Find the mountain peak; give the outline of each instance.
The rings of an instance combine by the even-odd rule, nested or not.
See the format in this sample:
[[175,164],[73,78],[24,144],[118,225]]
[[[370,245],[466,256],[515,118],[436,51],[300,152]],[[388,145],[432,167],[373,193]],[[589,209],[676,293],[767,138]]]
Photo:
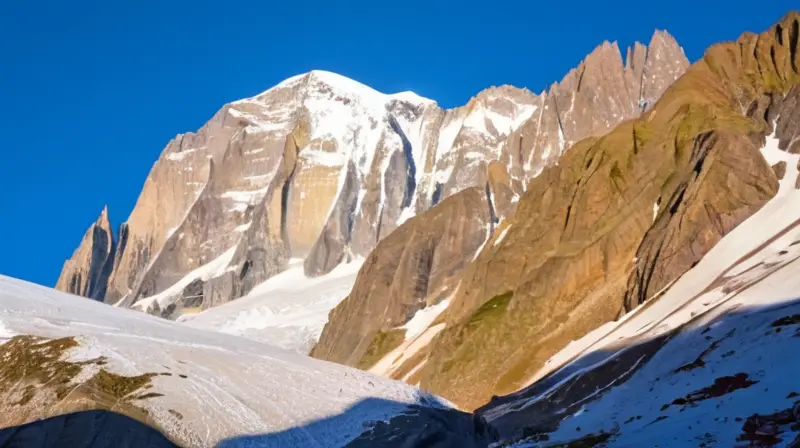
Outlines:
[[115,248],[115,242],[108,214],[108,206],[105,205],[97,219],[85,233],[80,245],[74,252],[71,258],[65,261],[61,274],[55,288],[101,301],[106,291],[106,283],[113,267],[113,260]]
[[298,89],[307,93],[314,90],[319,91],[334,92],[338,95],[353,99],[358,98],[361,103],[368,103],[382,108],[387,103],[394,101],[400,101],[416,105],[423,104],[436,104],[433,100],[423,97],[412,91],[406,91],[390,94],[384,93],[351,78],[329,71],[315,69],[310,71],[287,78],[269,89],[251,98],[238,101],[234,103],[246,102],[264,97],[269,94],[286,89]]
[[108,205],[106,204],[103,208],[99,217],[96,223],[96,225],[104,228],[109,228],[110,230],[110,222],[109,218]]

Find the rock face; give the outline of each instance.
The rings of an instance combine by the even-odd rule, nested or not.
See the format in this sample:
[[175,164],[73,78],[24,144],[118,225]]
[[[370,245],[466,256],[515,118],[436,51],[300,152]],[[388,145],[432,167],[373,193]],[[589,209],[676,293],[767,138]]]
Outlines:
[[[535,98],[533,113],[502,144],[501,157],[487,164],[483,155],[490,146],[466,130],[455,142],[472,147],[465,157],[478,157],[479,163],[455,164],[453,178],[460,182],[442,184],[441,190],[452,197],[404,224],[377,245],[362,269],[351,294],[333,311],[312,356],[359,367],[365,354],[371,350],[375,335],[405,324],[420,310],[451,296],[459,282],[461,272],[498,227],[501,220],[513,214],[521,193],[528,187],[528,182],[557,161],[573,142],[589,137],[602,135],[621,122],[639,116],[689,65],[675,39],[660,30],[653,36],[649,50],[640,44],[629,50],[626,64],[616,44],[604,43],[596,49],[575,69],[569,72],[563,80]],[[468,106],[477,109],[491,105],[502,111],[502,102],[477,102]],[[464,189],[471,181],[475,188]],[[541,225],[552,225],[544,220]],[[467,130],[479,127],[473,124]]]
[[[90,270],[85,256],[92,241],[84,242],[66,266],[62,279],[82,273],[83,282],[99,285],[91,290],[96,298],[168,317],[214,306],[242,296],[259,283],[285,269],[290,258],[303,258],[307,276],[323,275],[345,260],[368,256],[376,245],[406,220],[473,186],[493,195],[498,204],[493,220],[513,211],[519,192],[546,166],[555,162],[572,141],[606,132],[617,123],[637,116],[689,65],[681,49],[667,33],[656,32],[648,50],[641,43],[629,50],[626,64],[616,44],[605,43],[548,92],[539,95],[509,86],[493,87],[479,93],[465,106],[447,110],[410,92],[386,96],[356,82],[331,73],[316,71],[290,78],[262,94],[224,106],[199,132],[180,135],[168,144],[149,175],[134,210],[121,230],[107,270]],[[79,284],[73,288],[64,280],[58,288],[85,295]],[[486,222],[469,230],[485,234]],[[475,251],[475,240],[471,239],[466,251]]]
[[[540,106],[530,120],[509,137],[510,174],[528,180],[544,168],[557,160],[565,150],[577,142],[588,137],[603,135],[623,121],[637,117],[644,111],[652,107],[661,95],[690,65],[681,48],[670,34],[664,31],[655,31],[648,47],[637,42],[633,48],[628,48],[625,62],[616,43],[604,43],[593,51],[577,68],[572,70],[558,83],[553,84],[548,92],[538,96]],[[529,173],[525,177],[519,173]]]
[[75,252],[70,260],[66,261],[56,285],[57,289],[74,294],[102,301],[106,293],[106,280],[112,272],[115,250],[115,242],[108,216],[108,209],[104,208],[99,218],[87,231],[79,247]]
[[324,328],[320,341],[311,354],[316,357],[356,366],[368,349],[378,331],[401,326],[410,320],[418,310],[437,303],[451,294],[456,286],[452,279],[469,261],[467,254],[475,254],[492,230],[492,211],[483,188],[471,187],[448,198],[425,213],[412,218],[381,241],[378,249],[372,252],[363,265],[351,294],[330,313],[328,325]]
[[723,237],[775,195],[779,185],[771,166],[760,152],[768,135],[777,137],[783,150],[791,148],[797,138],[798,31],[798,15],[792,14],[762,35],[744,34],[737,42],[715,45],[672,86],[654,106],[639,119],[621,124],[606,136],[579,141],[553,166],[531,181],[502,237],[487,245],[461,275],[461,283],[444,315],[446,328],[438,334],[418,375],[422,385],[470,409],[495,395],[519,390],[543,365],[545,361],[564,346],[656,295],[693,266]]

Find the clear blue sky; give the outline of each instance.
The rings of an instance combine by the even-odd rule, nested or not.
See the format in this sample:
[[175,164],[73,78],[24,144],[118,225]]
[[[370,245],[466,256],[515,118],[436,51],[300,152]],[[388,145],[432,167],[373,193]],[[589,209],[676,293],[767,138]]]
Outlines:
[[792,1],[682,0],[663,2],[575,0],[571,2],[501,1],[307,1],[122,1],[0,0],[0,194],[0,273],[47,285],[54,285],[64,260],[70,256],[87,228],[108,203],[115,228],[128,217],[151,166],[169,139],[181,132],[196,130],[224,103],[259,93],[289,76],[313,69],[332,70],[386,92],[412,90],[447,107],[461,105],[484,87],[506,83],[539,91],[560,78],[603,40],[618,40],[624,47],[636,40],[648,42],[654,28],[668,29],[694,62],[712,42],[735,39],[743,30],[763,31],[796,4]]

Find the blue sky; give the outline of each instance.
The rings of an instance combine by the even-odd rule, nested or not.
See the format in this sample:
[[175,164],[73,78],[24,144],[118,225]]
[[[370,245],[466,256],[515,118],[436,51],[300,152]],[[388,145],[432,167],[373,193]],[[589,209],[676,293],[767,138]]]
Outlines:
[[669,30],[694,62],[712,42],[735,39],[744,30],[763,31],[794,6],[787,0],[753,1],[683,0],[664,2],[574,0],[570,3],[523,1],[426,1],[386,2],[364,1],[166,1],[0,0],[0,120],[2,160],[0,164],[0,273],[53,286],[61,268],[106,203],[116,227],[129,215],[149,170],[166,143],[177,133],[198,129],[223,103],[260,93],[284,78],[313,69],[332,70],[386,92],[412,90],[447,107],[461,105],[483,88],[506,83],[539,91],[559,79],[602,40],[617,40],[624,47],[636,40],[647,42],[655,28]]

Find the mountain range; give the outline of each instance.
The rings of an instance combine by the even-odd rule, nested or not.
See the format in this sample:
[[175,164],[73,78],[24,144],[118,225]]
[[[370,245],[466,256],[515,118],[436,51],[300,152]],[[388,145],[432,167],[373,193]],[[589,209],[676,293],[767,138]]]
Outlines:
[[[463,106],[448,110],[411,92],[385,94],[333,73],[316,71],[292,77],[259,95],[225,105],[199,131],[174,137],[154,164],[129,219],[115,233],[105,208],[64,267],[54,291],[0,277],[0,372],[2,420],[0,442],[65,436],[64,414],[110,410],[160,430],[167,443],[200,446],[800,446],[800,400],[794,380],[800,367],[785,358],[800,340],[797,269],[800,252],[800,15],[793,11],[768,30],[712,46],[691,66],[677,42],[664,30],[622,52],[616,43],[602,43],[562,79],[538,94],[511,86],[488,87]],[[78,414],[82,437],[110,430]]]

